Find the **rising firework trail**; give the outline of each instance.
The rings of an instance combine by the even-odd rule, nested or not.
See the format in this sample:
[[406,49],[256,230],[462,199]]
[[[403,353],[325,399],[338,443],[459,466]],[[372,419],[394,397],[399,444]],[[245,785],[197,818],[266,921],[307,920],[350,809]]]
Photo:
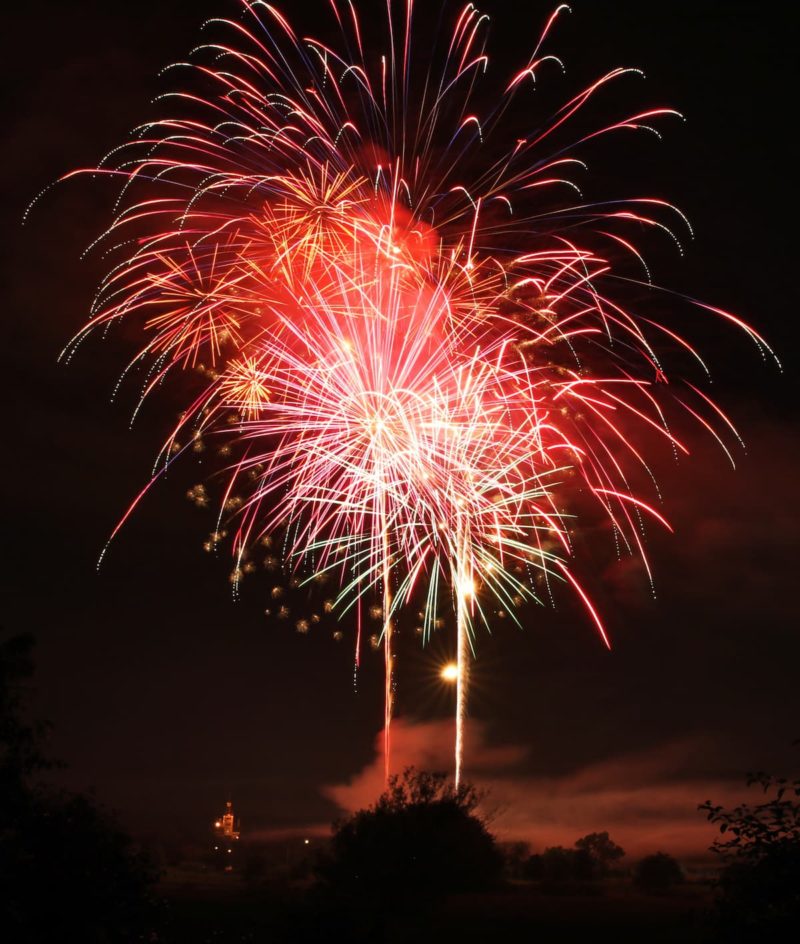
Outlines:
[[[668,378],[663,360],[681,355],[708,374],[702,355],[674,328],[628,306],[626,288],[651,285],[637,234],[651,231],[679,244],[689,225],[675,206],[653,198],[585,202],[575,180],[587,171],[579,155],[585,143],[626,130],[658,133],[653,125],[678,117],[671,108],[647,108],[600,126],[587,125],[593,101],[615,83],[637,78],[638,70],[615,68],[570,98],[549,120],[541,114],[520,137],[519,118],[535,109],[535,84],[564,66],[547,48],[563,4],[545,21],[528,58],[507,74],[490,59],[489,19],[471,4],[453,12],[450,31],[420,37],[413,0],[388,0],[385,10],[368,18],[354,1],[328,0],[335,39],[305,36],[273,5],[242,0],[239,16],[207,22],[208,41],[166,72],[180,88],[159,98],[160,113],[90,171],[121,184],[112,223],[98,241],[115,259],[98,292],[89,320],[64,351],[70,359],[88,336],[125,323],[143,338],[120,380],[135,374],[144,399],[168,381],[188,392],[184,412],[159,454],[153,477],[122,518],[121,526],[153,484],[193,443],[214,438],[231,458],[212,545],[231,539],[235,585],[248,570],[251,549],[280,531],[284,563],[299,582],[335,578],[338,589],[331,608],[355,618],[355,663],[360,659],[362,607],[378,599],[385,667],[385,762],[388,775],[394,688],[394,634],[400,612],[421,600],[424,639],[437,629],[441,607],[452,606],[456,628],[456,782],[462,777],[470,666],[476,630],[501,609],[516,619],[526,602],[552,602],[563,585],[576,594],[607,645],[608,637],[574,561],[574,535],[581,530],[587,494],[608,523],[620,553],[637,556],[649,574],[644,519],[670,524],[634,483],[652,478],[645,451],[655,436],[677,454],[689,452],[674,431],[683,414],[697,421],[724,446],[735,427],[696,384]],[[697,317],[715,316],[742,329],[764,353],[770,349],[754,330],[729,312],[697,304]]]

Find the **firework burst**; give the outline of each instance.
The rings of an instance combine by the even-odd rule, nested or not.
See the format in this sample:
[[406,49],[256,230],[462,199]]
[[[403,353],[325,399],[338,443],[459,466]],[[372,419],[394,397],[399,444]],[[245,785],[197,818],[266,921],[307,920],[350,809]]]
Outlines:
[[[586,204],[572,177],[586,168],[562,140],[601,89],[637,70],[614,69],[583,90],[527,137],[511,134],[508,125],[541,75],[563,64],[544,49],[563,4],[548,18],[528,60],[498,82],[488,54],[488,19],[469,3],[432,55],[416,41],[414,0],[387,4],[383,53],[367,56],[364,25],[354,2],[328,0],[340,36],[334,43],[300,35],[275,7],[243,0],[240,18],[209,21],[210,40],[174,69],[188,74],[183,90],[161,97],[170,114],[149,123],[93,170],[122,182],[116,217],[100,241],[117,247],[118,260],[101,285],[90,320],[67,349],[70,353],[91,331],[133,322],[145,339],[129,367],[146,371],[145,396],[172,373],[201,368],[208,383],[190,402],[159,457],[161,471],[184,449],[178,444],[215,436],[239,450],[229,472],[215,535],[232,534],[235,584],[246,571],[249,547],[284,528],[285,562],[299,581],[335,577],[339,588],[330,608],[358,616],[363,603],[379,598],[386,673],[386,765],[393,706],[394,620],[414,599],[424,599],[423,635],[430,636],[441,604],[451,600],[458,630],[456,780],[461,776],[470,656],[476,628],[497,604],[513,615],[526,600],[539,601],[536,576],[573,588],[608,644],[600,618],[571,564],[576,492],[588,493],[609,522],[620,549],[645,561],[644,516],[670,527],[664,517],[632,488],[631,464],[648,469],[641,431],[655,431],[676,453],[688,451],[672,432],[671,413],[688,413],[721,440],[734,427],[697,386],[667,382],[659,348],[679,349],[706,368],[699,353],[671,327],[630,310],[619,293],[631,263],[648,269],[630,234],[648,229],[672,236],[688,225],[679,210],[656,198]],[[643,130],[678,113],[656,107],[575,135],[574,147],[619,130]],[[769,350],[756,332],[728,312],[698,306],[742,328],[762,350]]]

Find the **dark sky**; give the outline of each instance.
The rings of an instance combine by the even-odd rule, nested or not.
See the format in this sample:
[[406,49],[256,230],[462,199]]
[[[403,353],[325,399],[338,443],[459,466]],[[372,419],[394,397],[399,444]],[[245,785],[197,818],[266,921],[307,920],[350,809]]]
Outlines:
[[[135,829],[201,831],[229,790],[250,829],[268,830],[330,821],[343,785],[373,765],[381,716],[381,662],[368,655],[354,693],[351,647],[332,640],[332,622],[304,636],[264,616],[270,581],[253,580],[237,604],[231,598],[226,565],[200,548],[210,522],[183,497],[200,473],[181,468],[140,508],[98,575],[94,561],[119,515],[147,477],[152,457],[178,406],[155,396],[129,431],[131,398],[111,405],[110,392],[128,351],[123,340],[93,341],[68,369],[55,363],[59,349],[84,320],[104,260],[78,256],[106,223],[108,189],[86,182],[52,191],[22,228],[26,202],[61,173],[94,163],[151,113],[150,98],[167,88],[155,73],[195,45],[203,18],[232,8],[228,2],[21,3],[7,21],[10,102],[4,112],[4,275],[6,409],[4,622],[10,631],[32,630],[39,640],[36,708],[55,723],[54,750],[70,764],[63,780],[78,789],[90,786]],[[730,330],[697,328],[717,378],[715,394],[736,420],[748,444],[735,473],[699,429],[692,436],[693,459],[676,469],[665,455],[657,469],[676,536],[651,535],[658,600],[614,566],[590,576],[615,643],[609,655],[570,601],[531,613],[525,633],[503,625],[481,639],[475,672],[473,766],[516,809],[506,816],[534,839],[657,817],[662,831],[691,822],[708,786],[724,791],[746,769],[792,764],[791,740],[800,736],[799,638],[796,624],[798,459],[796,381],[795,181],[790,136],[796,90],[796,21],[756,2],[576,2],[550,45],[568,64],[562,95],[616,64],[641,66],[648,78],[622,94],[622,102],[676,106],[688,119],[665,128],[665,141],[641,147],[619,138],[599,149],[590,186],[596,194],[669,196],[689,214],[697,235],[683,260],[664,242],[650,256],[656,281],[738,312],[773,341],[786,366],[782,375]],[[414,640],[402,640],[400,655],[401,757],[419,761],[445,729],[449,696],[432,681],[447,644],[421,654]],[[495,3],[494,55],[522,57],[549,4]],[[287,13],[313,6],[286,1]]]

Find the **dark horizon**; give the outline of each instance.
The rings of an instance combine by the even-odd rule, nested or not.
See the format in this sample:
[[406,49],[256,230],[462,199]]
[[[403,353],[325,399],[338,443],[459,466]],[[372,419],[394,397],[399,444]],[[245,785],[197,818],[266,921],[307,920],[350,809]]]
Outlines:
[[[266,620],[270,579],[251,578],[238,602],[231,600],[228,563],[202,551],[210,520],[184,497],[201,475],[191,464],[176,469],[131,519],[97,574],[97,558],[118,518],[145,482],[164,430],[180,407],[169,396],[149,402],[130,431],[131,394],[108,403],[128,350],[123,336],[89,342],[66,369],[55,360],[85,318],[104,260],[78,257],[109,219],[109,190],[87,180],[50,191],[22,228],[22,213],[34,195],[70,169],[92,165],[152,113],[149,100],[168,87],[156,72],[197,45],[201,21],[226,7],[226,0],[117,7],[88,2],[38,4],[12,13],[11,77],[18,92],[6,115],[5,177],[14,187],[4,207],[10,249],[4,269],[11,333],[2,355],[9,400],[5,493],[13,553],[7,567],[3,623],[10,633],[30,631],[38,637],[35,712],[55,722],[51,750],[69,765],[57,778],[74,789],[92,789],[134,832],[170,836],[202,833],[230,794],[247,831],[266,835],[328,824],[339,811],[371,801],[379,784],[382,666],[367,647],[354,691],[352,647],[328,617],[304,636],[288,621]],[[624,846],[700,854],[716,835],[695,806],[740,795],[744,771],[796,769],[800,689],[795,681],[800,654],[793,597],[798,544],[796,484],[800,470],[797,418],[790,152],[789,98],[796,81],[792,15],[775,11],[766,19],[755,2],[654,4],[577,2],[550,44],[564,57],[568,72],[556,83],[563,100],[582,80],[619,64],[643,67],[648,79],[623,90],[624,102],[677,107],[688,119],[664,127],[662,143],[606,142],[586,182],[595,196],[654,195],[674,200],[689,216],[697,233],[682,259],[665,241],[650,248],[655,282],[742,315],[769,339],[785,364],[783,375],[726,325],[696,326],[715,378],[715,396],[734,419],[746,442],[734,472],[711,438],[693,430],[691,461],[676,467],[665,449],[656,469],[676,535],[649,534],[657,598],[604,547],[592,552],[593,586],[611,632],[614,651],[606,652],[586,617],[570,599],[533,611],[523,634],[507,621],[480,638],[466,757],[467,778],[490,785],[497,802],[507,806],[505,831],[543,846],[606,828]],[[449,763],[451,692],[436,681],[437,668],[451,653],[444,639],[425,652],[408,632],[400,640],[397,767]],[[524,18],[493,3],[497,55],[518,55]],[[552,6],[543,3],[530,12],[530,36]]]

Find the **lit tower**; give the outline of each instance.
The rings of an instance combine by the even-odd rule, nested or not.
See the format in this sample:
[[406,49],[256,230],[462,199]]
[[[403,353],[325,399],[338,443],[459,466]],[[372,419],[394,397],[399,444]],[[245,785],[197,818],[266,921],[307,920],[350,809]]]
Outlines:
[[234,860],[240,835],[240,823],[236,821],[232,806],[232,801],[228,800],[226,804],[225,813],[213,823],[213,856],[217,866],[227,872],[233,871]]
[[226,801],[226,810],[222,817],[216,820],[214,824],[214,832],[216,837],[223,840],[229,840],[236,841],[240,839],[239,823],[236,823],[232,807],[232,801]]

